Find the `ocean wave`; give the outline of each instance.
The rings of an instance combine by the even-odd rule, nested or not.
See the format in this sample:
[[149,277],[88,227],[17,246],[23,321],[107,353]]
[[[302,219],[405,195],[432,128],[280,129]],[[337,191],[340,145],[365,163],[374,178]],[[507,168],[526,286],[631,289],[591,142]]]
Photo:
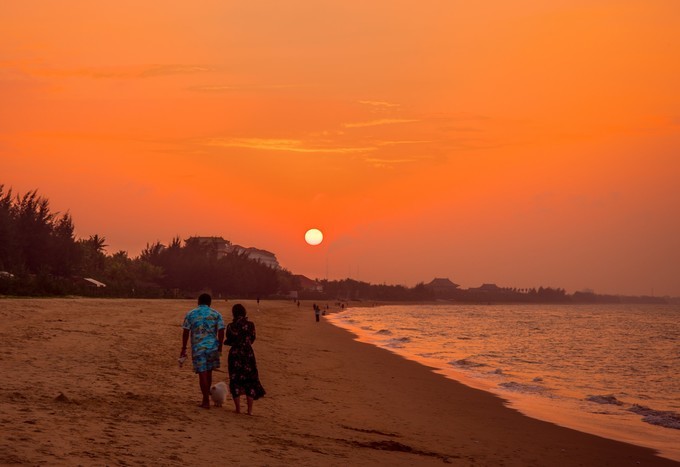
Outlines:
[[511,361],[529,364],[539,364],[543,363],[541,361],[529,360],[518,357],[513,357],[512,356]]
[[527,384],[515,382],[506,382],[498,384],[498,386],[504,389],[515,392],[537,394],[546,392],[545,388],[541,386]]
[[587,402],[588,401],[600,404],[617,405],[622,405],[624,404],[613,395],[590,395],[586,397]]
[[438,351],[436,352],[428,352],[416,354],[420,357],[431,358],[433,358],[438,357],[442,355],[446,355],[449,353],[445,351]]
[[474,368],[487,366],[486,364],[472,361],[472,360],[467,359],[462,359],[457,360],[453,361],[447,363],[450,365],[459,367],[470,368]]
[[397,338],[388,340],[384,345],[385,347],[392,348],[403,348],[405,343],[410,342],[410,338],[404,337],[406,338]]
[[643,416],[642,421],[651,424],[667,428],[680,429],[680,414],[670,411],[658,411],[645,406],[642,406],[635,404],[627,410]]
[[480,353],[477,355],[484,357],[498,359],[503,357],[503,355],[499,353],[495,352],[486,352],[484,353]]
[[387,329],[382,329],[378,331],[377,330],[376,334],[383,335],[391,335],[393,334],[392,331],[391,331]]

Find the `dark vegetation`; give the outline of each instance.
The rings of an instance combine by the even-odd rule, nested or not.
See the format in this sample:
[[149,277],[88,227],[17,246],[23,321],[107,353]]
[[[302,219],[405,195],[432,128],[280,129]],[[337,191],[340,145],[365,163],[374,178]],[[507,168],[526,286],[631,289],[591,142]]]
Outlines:
[[[107,255],[105,237],[95,234],[86,239],[75,239],[73,221],[69,213],[62,214],[51,212],[48,200],[33,190],[20,197],[0,185],[0,294],[11,295],[47,296],[73,295],[123,297],[193,297],[200,291],[209,290],[216,296],[237,296],[244,297],[267,296],[294,289],[293,278],[290,272],[272,269],[241,254],[234,253],[218,259],[216,253],[190,239],[183,242],[177,237],[166,246],[159,243],[148,245],[138,258],[130,258],[125,250]],[[101,288],[86,279],[93,279],[107,285]]]
[[[436,290],[422,283],[411,288],[399,285],[379,285],[348,279],[331,281],[321,280],[316,288],[303,288],[299,277],[284,269],[276,270],[236,252],[219,257],[214,249],[191,238],[184,240],[175,237],[167,246],[158,242],[148,245],[137,258],[130,258],[125,250],[107,255],[105,237],[95,234],[85,239],[77,239],[74,234],[74,223],[69,213],[55,213],[50,210],[49,201],[34,190],[18,196],[0,184],[0,295],[37,296],[59,296],[72,295],[118,297],[195,297],[200,291],[209,291],[216,297],[283,297],[296,290],[300,299],[324,299],[398,301],[426,301],[443,299],[461,302],[569,302],[573,303],[666,302],[661,298],[607,296],[579,292],[569,295],[562,289],[545,288],[533,289],[498,288],[491,290],[469,289]],[[100,288],[91,279],[107,285]]]

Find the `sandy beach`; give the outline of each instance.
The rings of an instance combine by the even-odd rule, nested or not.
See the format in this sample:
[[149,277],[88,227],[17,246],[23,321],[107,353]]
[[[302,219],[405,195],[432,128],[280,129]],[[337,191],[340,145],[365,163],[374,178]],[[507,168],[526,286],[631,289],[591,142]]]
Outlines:
[[[182,317],[196,302],[192,300],[21,299],[0,299],[2,349],[0,360],[0,464],[63,465],[203,465],[208,463],[264,466],[375,465],[580,466],[679,465],[644,448],[601,438],[530,418],[506,406],[499,397],[462,385],[391,353],[353,340],[351,334],[324,321],[315,322],[311,304],[276,301],[242,301],[258,331],[254,347],[266,397],[255,402],[254,415],[235,414],[230,400],[223,408],[200,409],[198,381],[189,364],[178,368]],[[213,306],[229,321],[234,301],[214,301]],[[226,372],[218,371],[214,380],[226,380]]]

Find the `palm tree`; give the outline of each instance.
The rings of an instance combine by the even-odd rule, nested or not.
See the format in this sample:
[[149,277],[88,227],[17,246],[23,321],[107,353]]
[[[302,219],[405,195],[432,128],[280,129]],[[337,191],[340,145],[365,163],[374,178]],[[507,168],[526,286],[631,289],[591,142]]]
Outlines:
[[105,238],[96,234],[91,236],[86,240],[80,240],[79,243],[81,246],[83,260],[82,265],[84,274],[89,274],[93,275],[101,272],[104,268],[106,257],[104,252],[106,247]]
[[94,251],[98,253],[104,253],[105,249],[108,245],[105,242],[105,237],[101,237],[97,234],[91,235],[87,241]]

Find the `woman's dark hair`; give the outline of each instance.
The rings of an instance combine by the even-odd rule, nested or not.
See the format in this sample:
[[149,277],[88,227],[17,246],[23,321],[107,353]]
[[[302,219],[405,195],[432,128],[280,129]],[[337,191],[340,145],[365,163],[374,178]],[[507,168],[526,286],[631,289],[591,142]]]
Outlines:
[[211,296],[206,293],[202,293],[198,298],[198,305],[205,305],[210,306],[211,304]]
[[245,307],[241,304],[236,304],[232,307],[232,311],[233,319],[235,320],[239,318],[247,316],[246,315],[246,311]]

